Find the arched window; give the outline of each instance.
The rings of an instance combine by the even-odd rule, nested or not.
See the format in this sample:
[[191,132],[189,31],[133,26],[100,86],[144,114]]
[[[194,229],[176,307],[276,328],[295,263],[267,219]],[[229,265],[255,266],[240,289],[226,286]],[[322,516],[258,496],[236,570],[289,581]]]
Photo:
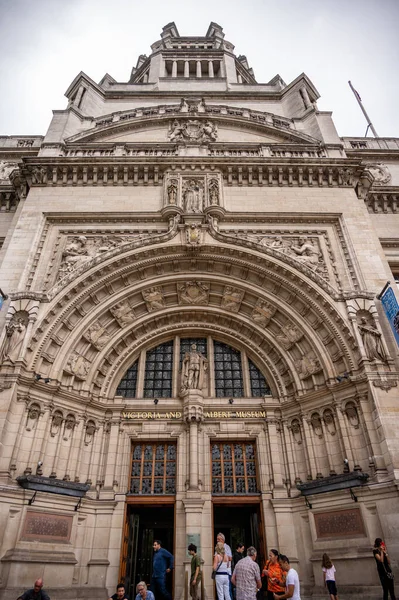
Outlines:
[[[261,398],[266,395],[271,395],[271,390],[263,374],[250,358],[246,358],[240,351],[223,342],[209,338],[192,337],[182,338],[175,340],[179,349],[178,356],[174,356],[174,341],[169,341],[147,350],[142,356],[139,367],[139,359],[129,368],[120,382],[115,394],[127,398],[172,398],[173,390],[177,390],[177,395],[181,388],[182,366],[186,354],[192,351],[195,344],[195,350],[205,358],[207,376],[204,380],[204,387],[200,389],[205,396],[214,396],[218,398],[239,398],[247,396],[254,398]],[[212,363],[214,367],[213,375],[209,372]],[[174,360],[178,360],[177,368],[173,368]],[[245,374],[245,381],[250,383],[244,385],[244,370]],[[138,379],[139,368],[141,374]]]

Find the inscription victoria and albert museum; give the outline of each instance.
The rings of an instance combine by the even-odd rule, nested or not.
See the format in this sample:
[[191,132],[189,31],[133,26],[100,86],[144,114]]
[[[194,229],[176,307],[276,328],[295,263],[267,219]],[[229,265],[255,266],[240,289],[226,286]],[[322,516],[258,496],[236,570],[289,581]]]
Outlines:
[[[179,411],[162,412],[154,411],[122,411],[122,418],[128,420],[179,420],[183,418],[183,413]],[[266,418],[266,411],[204,411],[204,418],[209,419],[235,419],[246,418],[244,419],[253,418]]]

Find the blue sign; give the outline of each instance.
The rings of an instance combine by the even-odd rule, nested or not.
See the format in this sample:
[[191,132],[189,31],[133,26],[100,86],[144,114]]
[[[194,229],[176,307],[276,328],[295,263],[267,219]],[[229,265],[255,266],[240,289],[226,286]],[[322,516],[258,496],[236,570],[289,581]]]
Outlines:
[[382,303],[387,317],[392,329],[395,338],[399,347],[399,307],[398,302],[393,291],[390,286],[380,299]]
[[1,310],[4,300],[3,296],[0,295],[0,310]]

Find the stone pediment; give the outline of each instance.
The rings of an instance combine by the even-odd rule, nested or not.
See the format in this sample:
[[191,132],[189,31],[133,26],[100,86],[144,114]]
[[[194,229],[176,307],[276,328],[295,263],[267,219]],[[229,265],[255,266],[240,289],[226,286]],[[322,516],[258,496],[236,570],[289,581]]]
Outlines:
[[183,99],[181,105],[159,106],[135,109],[128,112],[111,114],[96,119],[93,127],[65,140],[68,146],[96,143],[134,144],[139,143],[171,143],[182,146],[199,145],[208,145],[213,143],[282,144],[294,144],[320,146],[320,142],[314,138],[296,130],[291,120],[268,113],[242,108],[219,105],[207,105],[202,101],[188,105]]

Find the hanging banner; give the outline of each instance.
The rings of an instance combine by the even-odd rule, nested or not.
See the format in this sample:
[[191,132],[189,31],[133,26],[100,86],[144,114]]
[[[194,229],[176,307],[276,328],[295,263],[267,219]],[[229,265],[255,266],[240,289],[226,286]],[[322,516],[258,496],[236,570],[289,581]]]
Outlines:
[[0,295],[0,311],[3,305],[4,300],[3,296]]
[[385,311],[387,317],[392,329],[395,339],[399,347],[399,307],[398,302],[395,296],[394,292],[390,286],[387,289],[380,298]]

